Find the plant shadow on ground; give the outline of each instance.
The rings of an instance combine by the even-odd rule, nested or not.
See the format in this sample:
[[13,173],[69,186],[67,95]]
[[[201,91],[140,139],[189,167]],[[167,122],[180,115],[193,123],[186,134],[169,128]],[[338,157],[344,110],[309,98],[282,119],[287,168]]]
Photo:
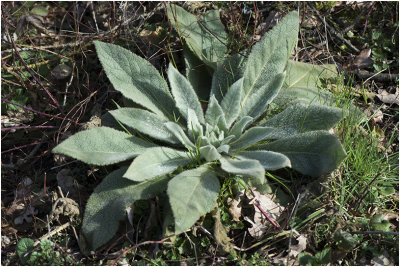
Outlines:
[[[378,89],[393,87],[394,81],[376,82],[372,79],[363,86],[357,76],[329,86],[338,98],[337,106],[350,109],[350,102],[355,104],[367,114],[361,120],[348,118],[335,129],[348,155],[338,171],[310,184],[308,178],[291,171],[272,172],[268,180],[272,188],[287,195],[286,206],[287,215],[280,223],[287,225],[285,233],[272,232],[257,241],[246,231],[252,225],[245,220],[233,221],[227,202],[229,197],[234,198],[236,192],[223,192],[219,198],[222,223],[228,228],[228,235],[238,249],[233,254],[221,255],[212,236],[214,224],[209,214],[190,231],[175,238],[174,243],[148,244],[133,249],[118,261],[136,265],[170,265],[185,264],[252,265],[288,264],[290,250],[298,251],[294,258],[303,265],[345,264],[350,265],[381,263],[398,265],[398,185],[398,104],[383,103],[376,97],[369,98],[367,92],[379,94]],[[170,30],[162,11],[150,12],[163,5],[135,3],[118,6],[110,3],[94,5],[94,11],[104,15],[95,24],[89,6],[79,3],[45,3],[48,12],[43,23],[34,8],[41,3],[30,5],[2,3],[2,8],[8,21],[10,34],[18,29],[19,18],[29,10],[32,22],[22,24],[23,33],[16,42],[17,47],[35,47],[53,44],[51,34],[48,42],[30,38],[41,35],[41,26],[50,26],[57,15],[58,7],[67,15],[62,33],[67,36],[60,44],[68,44],[71,37],[79,40],[80,44],[76,45],[21,51],[20,55],[32,71],[62,104],[67,120],[39,116],[2,101],[2,127],[29,126],[25,129],[2,131],[2,265],[19,265],[23,263],[16,253],[17,242],[24,238],[36,240],[49,232],[47,227],[55,228],[70,220],[66,218],[49,223],[46,218],[55,200],[60,178],[60,169],[71,169],[69,175],[80,187],[76,194],[69,196],[77,202],[82,213],[88,196],[105,175],[114,170],[109,167],[94,168],[65,158],[56,159],[49,152],[66,135],[81,129],[73,122],[89,122],[96,126],[99,105],[102,112],[116,108],[111,99],[122,105],[124,101],[111,87],[97,60],[91,41],[98,38],[119,44],[149,59],[158,69],[162,69],[170,59],[170,51],[179,68],[183,66],[180,43]],[[135,204],[135,216],[132,225],[125,221],[116,237],[102,253],[85,258],[80,254],[74,231],[79,235],[81,219],[77,217],[70,222],[75,228],[69,227],[51,238],[53,244],[45,242],[34,249],[44,257],[33,258],[24,264],[50,264],[57,254],[62,256],[59,265],[110,264],[124,251],[145,240],[160,240],[160,221],[157,214],[162,212],[162,198],[148,202],[144,201]],[[370,72],[388,69],[392,73],[398,73],[398,46],[386,40],[392,39],[388,32],[398,33],[398,26],[380,18],[375,9],[398,20],[398,4],[377,3],[373,6],[326,6],[322,3],[317,9],[323,15],[343,18],[347,24],[353,21],[350,14],[359,14],[359,10],[367,10],[352,30],[355,37],[345,36],[361,49],[363,43],[370,44],[375,64],[366,68]],[[266,28],[271,28],[275,18],[282,17],[282,11],[297,9],[297,4],[280,2],[279,6],[256,3],[257,10],[253,4],[237,3],[233,4],[215,3],[222,10],[221,17],[234,41],[240,36],[241,43],[232,42],[231,51],[240,51],[247,48],[256,41],[263,29],[256,27],[263,23],[269,23]],[[2,42],[2,98],[54,116],[62,116],[44,89],[33,83],[32,74],[26,71],[15,53],[3,54],[4,50],[13,49],[9,42]],[[329,39],[329,52],[324,45],[298,51],[299,60],[325,62],[328,57],[343,65],[351,59],[353,53],[339,41]],[[326,41],[324,26],[314,17],[304,21],[304,46],[320,38]],[[87,33],[99,26],[101,31],[106,31],[128,20],[124,26],[106,38],[94,33],[90,41],[73,31],[80,25],[80,32]],[[187,4],[186,8],[199,14],[205,10],[215,8],[210,4]],[[29,207],[34,209],[27,212],[32,221],[23,220],[23,224],[15,224],[15,220]],[[71,73],[65,77],[53,78],[57,66]],[[307,19],[315,14],[306,6],[301,6]],[[300,250],[303,236],[307,241],[307,246]],[[243,214],[252,217],[255,211],[250,209]],[[73,16],[75,9],[81,14],[80,20]],[[372,25],[377,21],[383,23],[380,29]],[[342,28],[341,22],[327,20]],[[379,49],[381,42],[385,43],[383,51]],[[362,37],[365,22],[368,28]],[[268,21],[268,14],[276,14]],[[13,13],[18,20],[10,20]],[[18,159],[26,160],[16,165]],[[304,197],[296,201],[298,195]]]

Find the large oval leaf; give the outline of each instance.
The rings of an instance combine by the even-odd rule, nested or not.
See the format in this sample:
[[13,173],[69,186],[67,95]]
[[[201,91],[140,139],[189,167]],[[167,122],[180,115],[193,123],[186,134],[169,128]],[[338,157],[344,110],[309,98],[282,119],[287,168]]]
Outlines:
[[272,101],[278,93],[283,83],[286,73],[284,72],[278,74],[271,78],[265,85],[261,86],[258,90],[253,92],[251,96],[249,96],[243,107],[242,105],[239,116],[241,117],[249,116],[255,119],[259,117],[265,110],[268,104],[272,102]]
[[168,85],[155,68],[146,60],[119,46],[111,44],[95,41],[96,50],[101,63],[108,77],[115,89],[119,91],[126,97],[138,104],[150,110],[159,115],[167,118],[171,120],[174,118],[173,113],[175,109],[175,105],[172,97],[168,89]]
[[122,177],[129,179],[133,181],[142,181],[152,179],[159,176],[166,174],[175,170],[180,166],[184,166],[190,163],[191,159],[186,152],[184,152],[169,148],[165,147],[156,147],[148,149],[140,155],[132,162],[127,171]]
[[189,228],[202,216],[209,212],[214,208],[220,189],[220,185],[217,177],[208,167],[203,165],[195,169],[185,171],[175,177],[169,182],[167,191],[170,201],[171,209],[172,209],[175,221],[175,233],[178,234],[183,232]]
[[91,129],[79,132],[70,137],[61,143],[52,150],[53,153],[58,153],[66,155],[82,161],[89,164],[100,165],[108,165],[133,158],[140,154],[146,149],[154,146],[154,145],[136,137],[107,127],[97,127]]
[[302,134],[296,135],[278,140],[267,144],[258,146],[257,149],[269,150],[281,153],[285,155],[291,160],[292,168],[304,174],[316,177],[334,170],[346,156],[346,154],[338,138],[326,131],[313,131]]
[[316,65],[300,62],[289,60],[286,70],[286,77],[283,86],[279,93],[273,101],[279,109],[283,109],[296,102],[303,102],[309,104],[314,103],[324,105],[336,105],[335,98],[328,90],[318,89],[321,84],[320,79],[332,78],[337,76],[336,68],[335,65]]
[[344,115],[342,110],[338,108],[326,106],[318,105],[309,105],[301,103],[297,103],[289,107],[266,122],[264,125],[265,126],[273,127],[282,129],[285,133],[282,138],[287,136],[305,132],[309,131],[320,130],[328,130],[341,120]]
[[[273,90],[272,84],[271,82],[271,87],[265,88],[265,85],[270,83],[275,77],[277,75],[283,72],[285,68],[293,47],[295,47],[298,34],[299,21],[297,12],[291,12],[276,26],[263,37],[263,39],[254,46],[248,58],[244,74],[243,87],[243,93],[241,103],[241,107],[246,107],[248,101],[252,95],[262,88],[264,91]],[[265,99],[265,101],[269,101],[271,99]]]
[[116,110],[110,111],[111,115],[116,119],[128,126],[153,138],[170,143],[175,144],[179,143],[177,141],[167,128],[165,127],[164,123],[169,122],[166,119],[146,110],[135,108],[121,108]]
[[152,198],[166,189],[169,177],[161,177],[139,183],[135,183],[121,176],[126,172],[126,168],[121,168],[109,174],[95,189],[93,193],[90,197],[86,206],[82,228],[86,243],[86,247],[81,249],[87,253],[100,247],[113,237],[118,229],[119,221],[125,219],[125,209],[137,200]]

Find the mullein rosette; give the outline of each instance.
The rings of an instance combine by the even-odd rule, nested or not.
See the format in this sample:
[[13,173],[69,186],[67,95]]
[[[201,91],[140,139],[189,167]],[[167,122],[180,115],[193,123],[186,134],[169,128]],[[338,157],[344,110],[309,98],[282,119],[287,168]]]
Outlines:
[[[209,11],[199,19],[175,5],[169,5],[168,16],[177,31],[185,40],[186,76],[182,75],[170,62],[167,72],[169,84],[148,61],[119,46],[95,41],[96,50],[101,63],[114,88],[141,107],[128,107],[110,111],[115,120],[137,131],[135,135],[108,127],[99,127],[76,133],[53,149],[53,153],[61,153],[92,165],[108,165],[130,160],[130,165],[111,172],[96,188],[87,203],[82,229],[86,252],[97,249],[113,237],[118,229],[119,221],[125,218],[126,208],[138,200],[151,198],[166,193],[169,201],[165,210],[165,228],[172,225],[172,233],[179,234],[191,227],[199,218],[214,209],[220,189],[220,182],[231,174],[236,175],[249,184],[255,186],[265,183],[265,172],[287,167],[309,176],[318,176],[333,171],[345,157],[345,153],[337,137],[329,133],[330,129],[344,117],[341,109],[326,105],[331,96],[328,92],[319,93],[320,78],[335,77],[333,66],[316,66],[289,60],[291,52],[296,43],[299,23],[297,12],[291,12],[255,45],[247,57],[240,55],[226,56],[226,45],[221,45],[227,38],[217,11]],[[202,62],[205,73],[191,67],[196,62]],[[204,81],[199,75],[209,76],[209,87],[204,87]],[[206,97],[208,104],[204,113],[200,101]],[[218,34],[209,34],[212,29]],[[273,108],[274,112],[268,113]]]

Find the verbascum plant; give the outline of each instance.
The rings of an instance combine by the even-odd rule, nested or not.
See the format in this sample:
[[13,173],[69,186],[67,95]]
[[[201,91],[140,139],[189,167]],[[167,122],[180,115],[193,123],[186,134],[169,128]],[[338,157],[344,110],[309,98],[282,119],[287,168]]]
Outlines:
[[[343,116],[341,109],[324,105],[329,96],[319,94],[320,77],[331,77],[335,74],[332,67],[320,67],[288,60],[297,40],[299,22],[297,12],[291,12],[255,45],[247,57],[241,55],[227,56],[225,46],[226,38],[217,11],[209,11],[198,20],[178,6],[172,5],[168,8],[168,14],[173,25],[185,42],[186,78],[170,63],[167,73],[169,84],[151,64],[142,58],[119,46],[95,41],[96,51],[107,76],[116,90],[140,106],[136,108],[120,108],[110,112],[117,121],[135,130],[135,135],[107,127],[99,127],[77,133],[58,145],[52,152],[64,154],[92,165],[108,165],[126,161],[128,165],[111,172],[96,188],[87,203],[83,221],[82,231],[86,244],[85,252],[99,248],[115,235],[120,221],[126,217],[126,209],[136,201],[166,194],[169,200],[165,213],[166,226],[172,224],[172,233],[179,234],[190,228],[199,218],[214,209],[222,183],[232,174],[250,185],[259,185],[265,182],[265,172],[282,168],[291,168],[305,175],[318,176],[333,171],[345,157],[345,153],[337,137],[328,132]],[[207,106],[204,112],[200,101],[207,92],[209,96]],[[205,77],[203,81],[200,73],[194,64],[201,61]],[[209,87],[201,87],[210,75]],[[269,107],[274,107],[275,112],[268,113]],[[209,31],[218,31],[211,35]]]

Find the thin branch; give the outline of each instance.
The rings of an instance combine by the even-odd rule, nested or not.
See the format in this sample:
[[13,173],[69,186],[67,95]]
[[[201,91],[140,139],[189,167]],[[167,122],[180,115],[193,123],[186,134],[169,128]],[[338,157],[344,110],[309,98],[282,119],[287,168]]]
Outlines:
[[379,176],[380,178],[381,173],[379,172],[370,182],[365,188],[363,192],[358,201],[358,204],[356,208],[355,209],[356,213],[357,212],[359,208],[362,201],[366,195],[366,193],[368,189],[372,184],[374,182],[378,179]]
[[65,118],[54,115],[52,115],[38,111],[37,111],[26,106],[15,103],[7,99],[2,98],[1,101],[6,103],[14,105],[20,107],[24,109],[43,116],[59,119],[66,120],[70,121],[77,125],[81,125],[79,123],[72,120],[68,118]]
[[24,126],[8,127],[4,127],[6,128],[2,127],[1,130],[2,131],[9,131],[23,129],[37,129],[54,128],[59,128],[55,126],[46,126],[42,125],[36,126],[31,126],[27,125],[29,126]]
[[281,231],[283,231],[283,230],[280,225],[276,222],[263,210],[258,201],[257,199],[254,203],[254,204],[266,218],[273,226]]
[[[342,34],[339,32],[338,32],[331,26],[325,22],[326,26],[331,34],[340,40],[347,45],[349,49],[354,53],[359,54],[360,52],[360,50],[353,45],[352,46],[351,42],[344,38]],[[311,2],[307,2],[307,3],[315,13],[318,19],[323,23],[324,23],[324,20]]]

